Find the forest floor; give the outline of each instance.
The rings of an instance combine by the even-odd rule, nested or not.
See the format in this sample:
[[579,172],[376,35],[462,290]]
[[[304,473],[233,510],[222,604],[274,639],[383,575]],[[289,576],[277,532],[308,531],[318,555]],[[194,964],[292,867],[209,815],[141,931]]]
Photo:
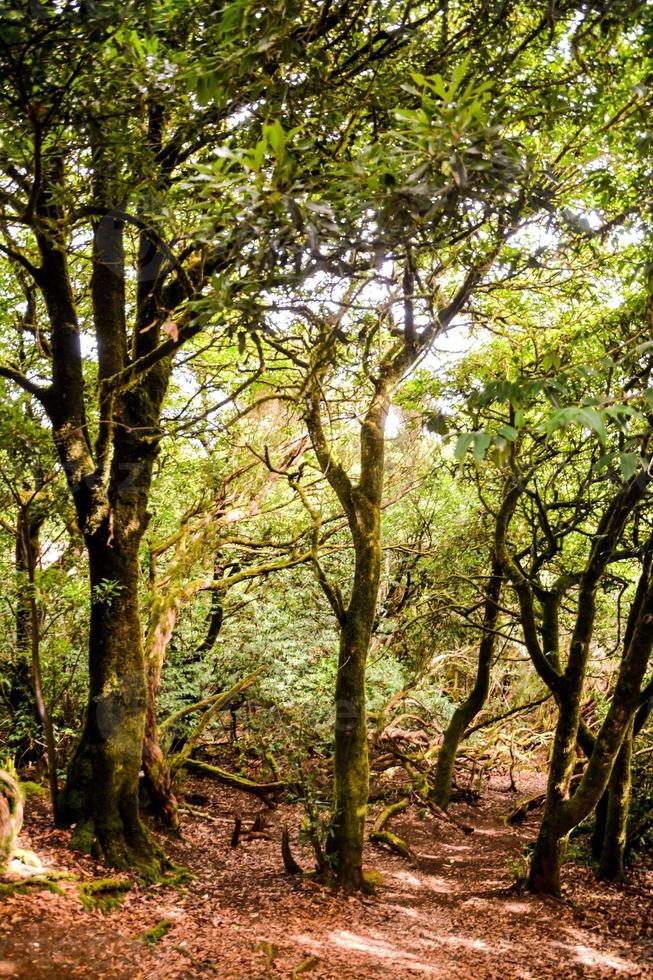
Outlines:
[[[312,978],[445,977],[449,980],[638,976],[653,977],[653,870],[635,870],[628,886],[598,884],[586,865],[566,864],[563,902],[545,901],[510,888],[523,862],[522,849],[534,836],[538,814],[517,828],[506,827],[502,819],[518,798],[505,790],[507,779],[493,779],[478,805],[454,804],[452,813],[476,829],[469,837],[443,821],[411,811],[394,818],[391,829],[407,839],[419,858],[415,866],[381,848],[368,846],[366,863],[383,875],[376,895],[343,898],[304,878],[284,875],[280,852],[281,828],[288,824],[296,841],[301,807],[282,805],[268,814],[268,838],[257,838],[229,847],[235,811],[243,817],[243,825],[261,809],[256,798],[205,779],[191,778],[183,788],[196,813],[184,815],[182,840],[163,842],[172,860],[188,867],[194,876],[188,885],[141,887],[134,882],[120,906],[104,914],[99,909],[85,910],[80,901],[80,883],[106,878],[107,869],[68,848],[68,834],[50,827],[45,800],[31,797],[19,845],[35,851],[48,872],[67,871],[78,880],[59,879],[56,892],[38,887],[0,896],[0,977],[41,978],[193,978],[200,977],[263,978],[308,976]],[[518,777],[520,794],[539,788],[539,776]],[[295,844],[295,856],[310,867],[309,853]],[[146,937],[147,931],[164,922],[160,936]]]

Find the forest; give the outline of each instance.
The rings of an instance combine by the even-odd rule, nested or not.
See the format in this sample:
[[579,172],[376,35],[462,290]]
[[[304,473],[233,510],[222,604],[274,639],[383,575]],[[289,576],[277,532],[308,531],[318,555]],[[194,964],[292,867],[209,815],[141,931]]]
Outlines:
[[2,0],[0,24],[0,976],[31,978],[367,977],[528,978],[653,976],[653,6],[650,0],[34,0]]

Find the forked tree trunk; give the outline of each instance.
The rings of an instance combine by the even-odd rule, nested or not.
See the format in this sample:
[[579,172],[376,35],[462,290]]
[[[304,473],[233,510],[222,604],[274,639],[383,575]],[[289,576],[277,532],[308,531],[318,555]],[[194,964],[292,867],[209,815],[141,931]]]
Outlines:
[[[573,685],[560,703],[544,814],[532,858],[529,876],[529,887],[533,892],[560,895],[561,839],[593,811],[605,791],[625,737],[632,729],[634,716],[642,697],[641,687],[653,646],[653,583],[650,560],[646,560],[641,576],[626,633],[627,640],[610,707],[602,724],[580,783],[571,795],[567,796],[570,778],[569,764],[574,760],[574,748],[578,732],[578,721],[581,685]],[[611,834],[618,834],[624,801],[616,799],[612,822]]]
[[354,548],[355,562],[354,575],[349,601],[345,606],[339,589],[331,588],[315,557],[319,580],[337,616],[340,629],[339,661],[335,695],[336,719],[335,724],[334,788],[331,832],[327,850],[333,870],[340,885],[347,890],[358,890],[364,886],[363,850],[369,779],[365,685],[365,670],[376,610],[381,567],[380,525],[384,470],[384,430],[389,404],[390,383],[386,381],[379,384],[361,426],[359,482],[354,485],[343,469],[331,456],[320,419],[319,397],[314,390],[309,397],[308,427],[320,466],[339,499],[347,518]]
[[89,649],[89,700],[85,725],[79,745],[69,767],[65,788],[61,796],[59,818],[64,824],[75,823],[74,843],[89,850],[95,845],[108,865],[136,870],[145,878],[155,878],[162,869],[162,856],[139,820],[138,791],[145,723],[146,701],[145,666],[139,607],[139,545],[148,520],[147,505],[153,464],[158,448],[157,412],[165,387],[165,378],[156,397],[138,391],[125,396],[121,407],[125,421],[143,426],[136,432],[129,426],[116,430],[106,511],[85,523],[85,538],[89,559],[91,594]]
[[115,867],[135,870],[148,879],[160,872],[160,856],[141,823],[138,805],[138,782],[141,763],[146,701],[144,662],[138,601],[138,540],[125,540],[120,530],[112,540],[104,527],[88,545],[92,594],[89,648],[90,686],[88,711],[82,736],[68,771],[66,784],[60,800],[59,819],[66,824],[75,823],[74,844],[88,850],[96,846],[106,863]]
[[[592,752],[579,786],[569,795],[570,782],[576,762],[576,752],[581,724],[580,707],[596,613],[596,595],[599,583],[623,533],[628,517],[647,491],[652,480],[648,469],[637,474],[611,500],[598,523],[589,557],[579,582],[576,619],[571,639],[567,664],[562,675],[553,670],[558,711],[543,818],[531,860],[528,882],[530,891],[560,896],[561,839],[594,809],[606,787],[624,736],[640,698],[640,687],[653,642],[652,620],[653,600],[650,556],[646,557],[629,617],[624,643],[624,652],[612,702],[593,747]],[[547,673],[553,665],[546,663]]]

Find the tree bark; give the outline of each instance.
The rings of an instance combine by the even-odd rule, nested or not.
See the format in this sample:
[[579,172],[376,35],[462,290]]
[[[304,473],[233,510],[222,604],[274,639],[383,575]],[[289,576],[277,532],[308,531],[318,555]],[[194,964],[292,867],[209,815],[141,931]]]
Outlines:
[[155,816],[166,826],[176,832],[179,827],[178,803],[172,788],[172,781],[167,760],[161,747],[157,717],[157,700],[164,657],[177,620],[178,604],[172,596],[155,600],[154,626],[148,631],[145,662],[146,678],[146,707],[142,759],[145,788]]
[[[582,777],[573,794],[569,795],[570,768],[574,763],[579,724],[580,701],[593,615],[592,605],[588,616],[586,608],[581,604],[565,676],[568,686],[559,703],[560,707],[548,783],[544,815],[532,858],[529,876],[529,887],[533,892],[560,895],[560,840],[593,810],[607,787],[614,764],[641,700],[641,686],[653,645],[653,578],[651,574],[651,558],[647,556],[638,585],[626,632],[624,652],[610,707],[595,741],[593,749]],[[579,603],[592,583],[593,576],[587,573],[580,590]],[[596,546],[606,555],[605,538]],[[593,604],[597,578],[593,584],[591,599]]]
[[23,803],[21,793],[14,775],[0,769],[0,873],[4,873],[11,859],[16,838],[21,829],[23,816]]
[[41,633],[40,614],[37,601],[36,580],[38,553],[33,550],[33,545],[38,545],[38,533],[35,541],[30,533],[29,523],[25,521],[24,526],[24,547],[29,584],[28,597],[30,616],[31,675],[36,713],[45,737],[48,777],[53,817],[56,823],[58,786],[57,775],[57,758],[54,731],[50,712],[46,704],[43,692],[40,650],[41,642]]
[[605,822],[598,873],[600,879],[608,881],[620,882],[625,880],[624,856],[625,856],[631,787],[631,772],[633,741],[633,721],[627,730],[613,768],[608,786]]
[[632,783],[632,756],[634,740],[646,723],[653,705],[649,696],[645,696],[636,713],[631,730],[627,731],[613,770],[608,787],[597,805],[594,831],[592,837],[592,854],[599,863],[599,876],[605,880],[623,880],[625,876],[624,860],[628,839],[627,833]]
[[172,782],[167,761],[160,744],[156,713],[156,701],[159,685],[152,686],[152,675],[148,673],[148,681],[146,694],[147,698],[142,757],[145,788],[155,817],[165,826],[176,832],[179,828],[178,803],[172,787]]
[[329,586],[315,554],[314,559],[319,580],[336,614],[340,629],[339,659],[335,695],[334,789],[331,832],[327,852],[339,884],[347,890],[359,890],[364,886],[363,857],[365,823],[369,785],[369,772],[365,691],[365,670],[376,610],[381,566],[380,524],[384,474],[385,424],[389,407],[391,383],[387,377],[376,382],[376,390],[361,425],[359,482],[354,485],[344,470],[331,455],[321,423],[319,395],[316,387],[311,390],[308,398],[307,425],[320,467],[338,497],[348,520],[355,556],[354,576],[348,605],[344,604],[339,589]]
[[337,680],[335,693],[336,715],[335,725],[334,790],[332,831],[327,852],[336,866],[339,880],[346,888],[359,889],[364,885],[362,861],[369,782],[369,773],[365,687],[365,671],[375,609],[380,567],[380,547],[365,549],[356,559],[355,581],[351,602],[341,629]]
[[483,635],[479,647],[475,682],[469,695],[456,709],[444,733],[436,767],[433,794],[433,799],[438,806],[446,810],[450,801],[456,754],[466,730],[483,706],[488,696],[491,666],[495,647],[495,632],[499,615],[499,601],[503,579],[499,562],[495,556],[492,563],[492,571],[487,585],[483,621]]
[[138,600],[140,542],[148,520],[147,508],[153,467],[161,435],[159,417],[171,370],[170,357],[161,358],[127,390],[116,390],[110,381],[132,360],[159,343],[161,321],[169,314],[157,309],[152,287],[148,294],[148,330],[144,330],[144,302],[138,289],[132,349],[128,351],[126,324],[125,262],[122,221],[111,218],[117,162],[106,159],[108,148],[100,136],[93,150],[93,192],[108,214],[93,227],[93,269],[90,281],[98,365],[98,436],[93,444],[89,432],[80,331],[67,259],[69,230],[58,191],[66,185],[65,160],[52,153],[36,202],[35,233],[41,257],[37,280],[45,301],[51,330],[52,384],[39,395],[52,425],[54,443],[65,473],[88,554],[91,592],[89,647],[89,698],[85,724],[60,797],[59,822],[64,825],[75,824],[74,842],[86,850],[97,849],[109,865],[137,870],[143,877],[155,878],[162,868],[163,858],[148,836],[138,814],[138,789],[146,706],[144,660]]
[[[31,558],[37,561],[40,553],[40,530],[43,519],[31,502],[26,505],[19,504],[16,526],[15,568],[16,572],[16,611],[15,616],[16,638],[16,654],[11,666],[11,680],[7,693],[7,699],[13,714],[27,712],[39,720],[34,694],[31,663],[33,654],[32,631],[32,613],[30,588],[31,574]],[[24,736],[18,743],[14,742],[14,755],[18,765],[37,759],[41,755],[31,749],[29,736]]]
[[66,825],[75,823],[74,843],[88,851],[96,847],[108,865],[135,870],[145,878],[155,878],[161,869],[160,856],[141,823],[138,805],[138,780],[141,764],[146,701],[144,660],[138,602],[138,541],[124,537],[122,526],[110,540],[107,527],[88,543],[92,594],[89,649],[90,687],[87,715],[81,739],[69,767],[65,788],[60,797],[59,820]]

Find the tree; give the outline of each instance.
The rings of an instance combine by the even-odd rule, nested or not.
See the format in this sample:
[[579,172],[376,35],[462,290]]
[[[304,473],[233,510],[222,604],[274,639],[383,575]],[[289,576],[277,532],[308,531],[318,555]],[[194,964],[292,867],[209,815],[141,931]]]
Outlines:
[[[276,12],[255,13],[252,4],[241,3],[220,7],[160,2],[141,9],[97,4],[25,11],[17,3],[8,10],[1,54],[3,122],[3,254],[10,279],[28,278],[35,288],[35,310],[26,332],[32,343],[23,368],[4,362],[0,373],[32,396],[48,418],[88,553],[91,594],[89,701],[85,725],[60,801],[59,820],[76,824],[75,839],[81,846],[95,845],[108,863],[156,876],[162,861],[140,823],[137,794],[146,704],[142,635],[138,606],[139,548],[148,520],[148,503],[153,469],[162,435],[160,417],[176,351],[205,329],[211,317],[200,311],[200,298],[248,280],[253,291],[295,269],[294,258],[275,241],[284,203],[270,214],[242,202],[241,170],[230,183],[219,173],[220,197],[205,221],[190,205],[188,177],[216,162],[215,148],[229,143],[236,154],[260,143],[261,122],[254,108],[264,95],[265,121],[282,112],[295,74],[308,79],[296,93],[294,111],[319,105],[323,73],[335,57],[333,88],[336,92],[362,74],[379,44],[362,11],[299,4],[279,23]],[[345,82],[336,76],[349,57],[357,59]],[[404,42],[401,30],[390,47]]]

